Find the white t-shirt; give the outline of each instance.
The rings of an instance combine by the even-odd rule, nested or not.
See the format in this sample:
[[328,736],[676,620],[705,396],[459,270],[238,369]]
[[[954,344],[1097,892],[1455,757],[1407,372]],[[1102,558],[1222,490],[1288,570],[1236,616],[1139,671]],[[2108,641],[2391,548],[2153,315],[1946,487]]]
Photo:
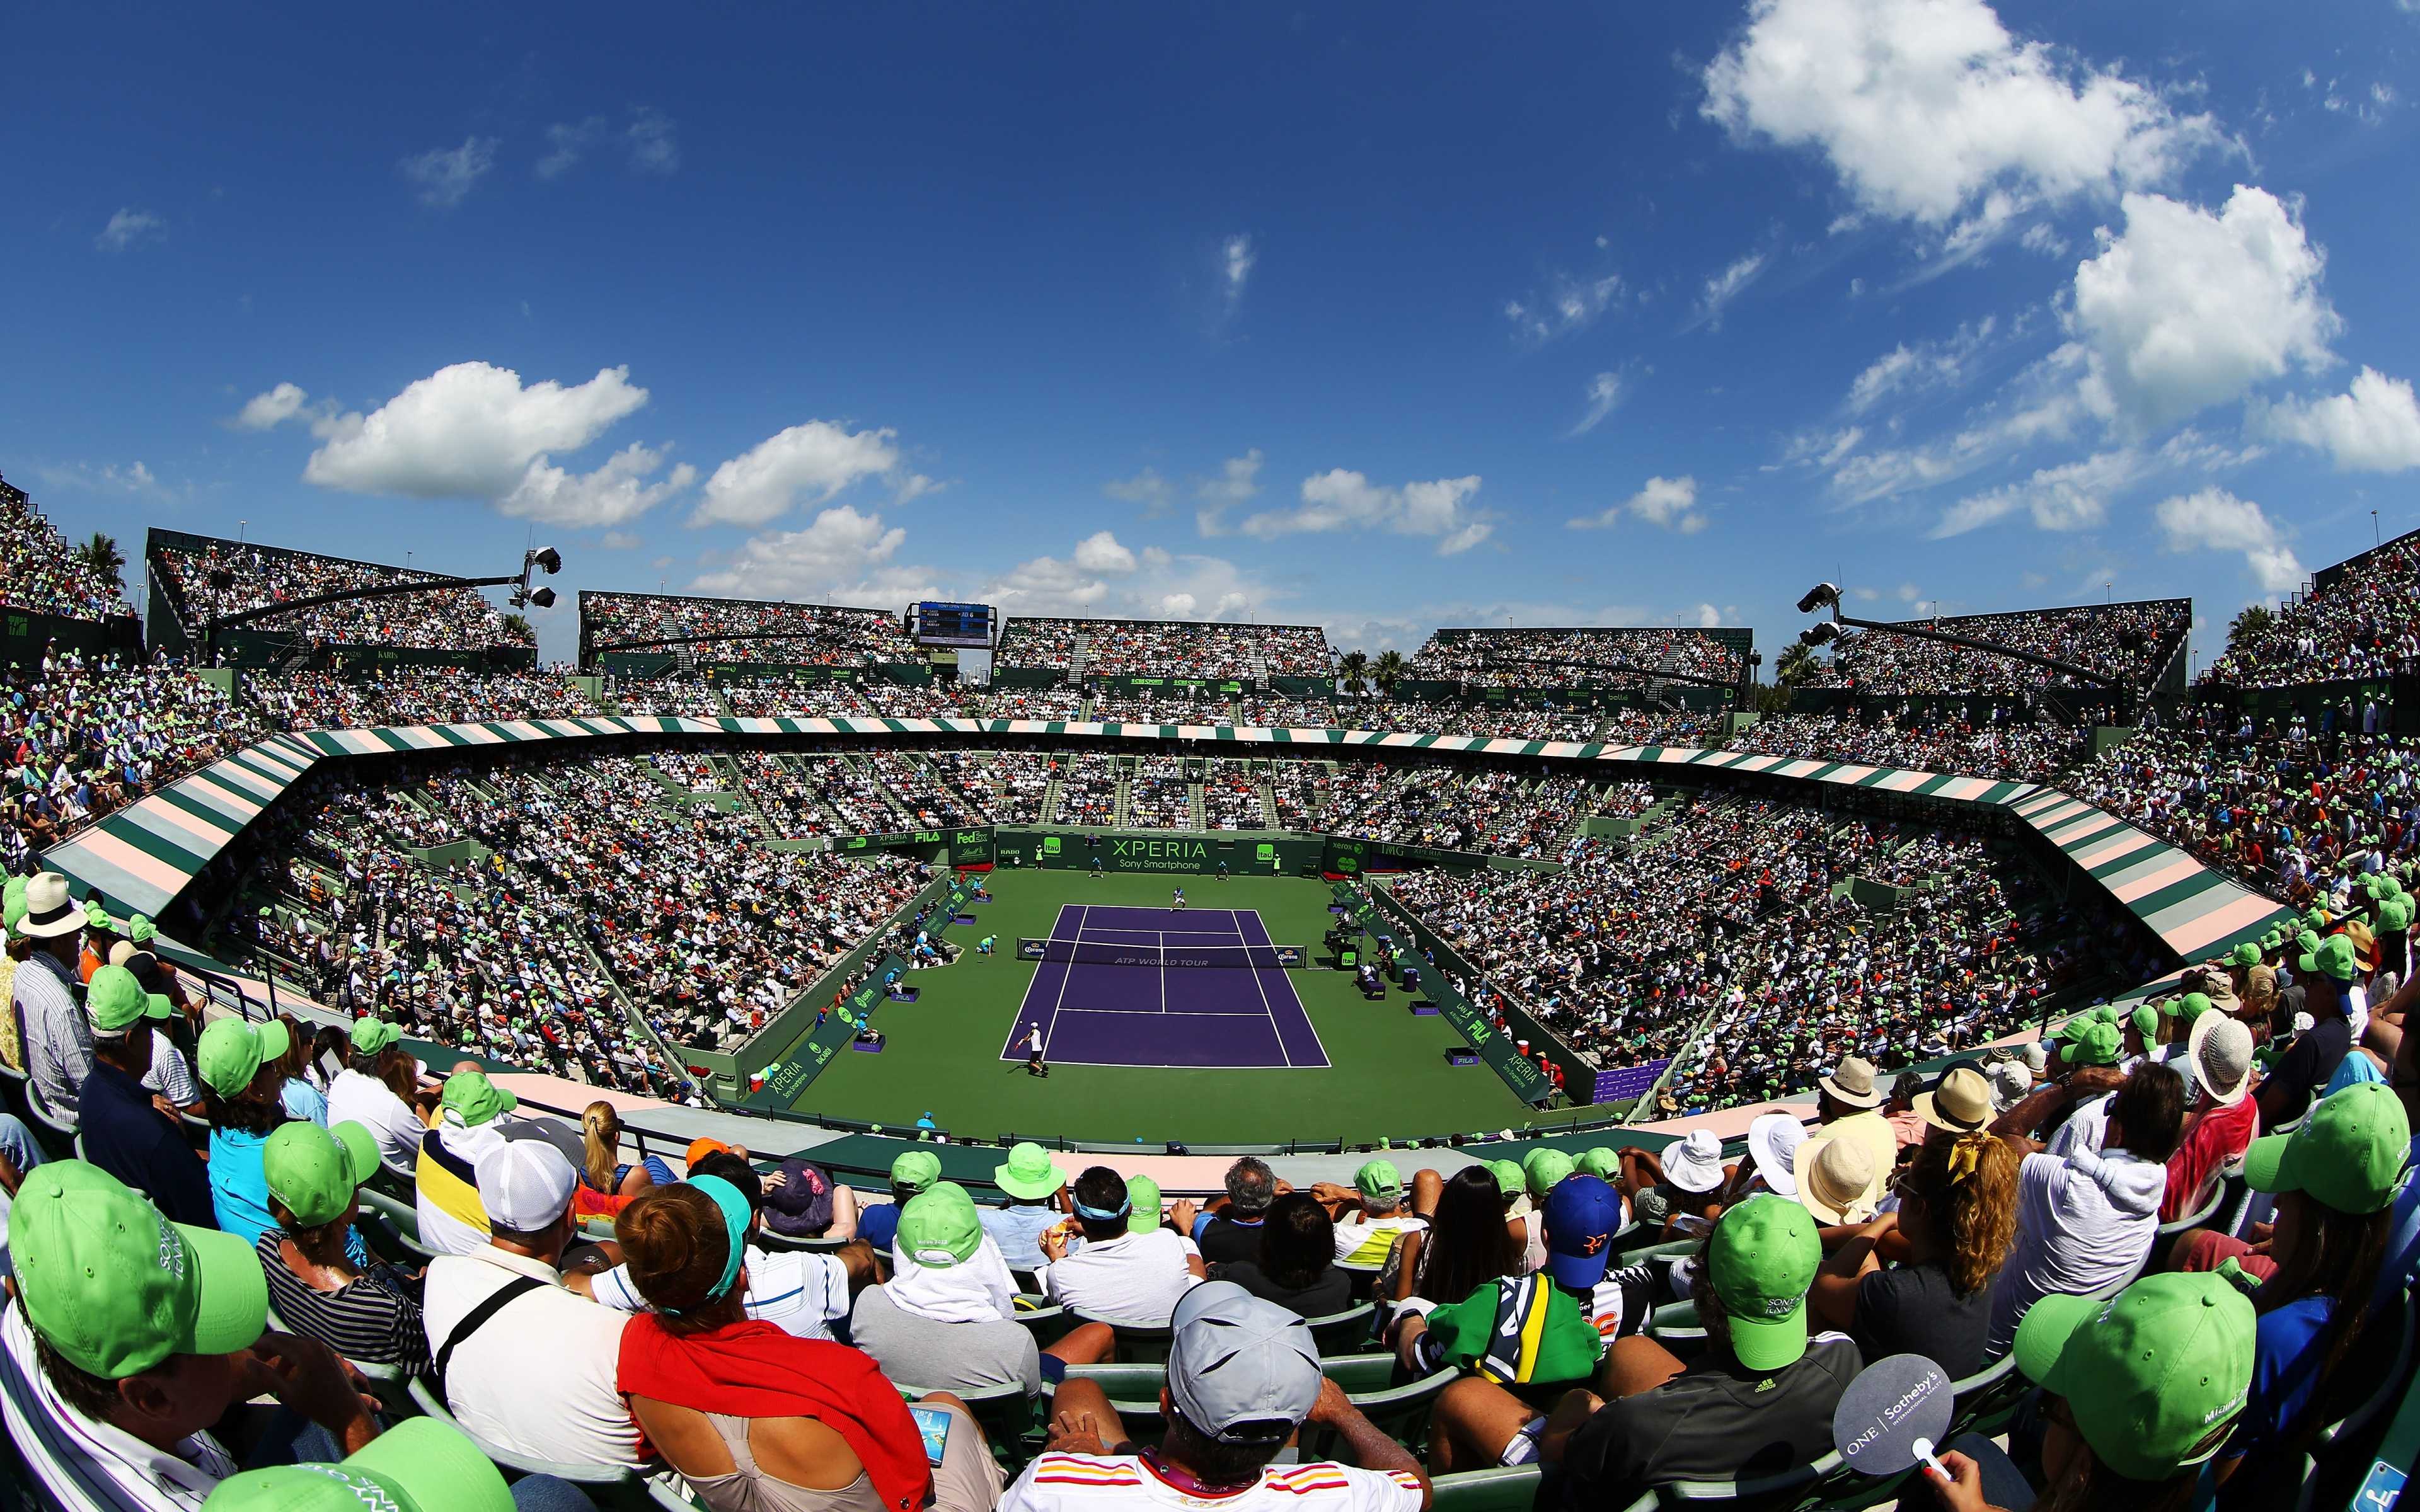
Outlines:
[[1420,1507],[1422,1497],[1418,1480],[1408,1472],[1379,1473],[1329,1462],[1266,1467],[1258,1485],[1210,1504],[1162,1481],[1140,1457],[1105,1457],[1047,1453],[1032,1462],[997,1504],[1001,1512],[1049,1512],[1077,1507],[1147,1506],[1198,1509],[1213,1505],[1225,1512],[1406,1512]]
[[327,1092],[329,1124],[350,1120],[362,1123],[376,1139],[382,1164],[408,1175],[414,1169],[421,1139],[428,1130],[416,1113],[382,1082],[348,1068],[336,1073]]
[[[747,1289],[743,1297],[748,1317],[774,1324],[795,1337],[831,1340],[830,1320],[850,1315],[852,1305],[846,1263],[827,1253],[767,1252],[751,1248],[746,1255]],[[627,1314],[649,1309],[628,1279],[627,1266],[616,1266],[591,1278],[594,1297],[598,1304]]]
[[1360,1265],[1377,1265],[1385,1262],[1400,1234],[1426,1229],[1426,1220],[1407,1214],[1371,1219],[1350,1217],[1333,1227],[1335,1260]]
[[2142,1262],[2153,1242],[2165,1180],[2165,1165],[2145,1161],[2125,1150],[2098,1151],[2078,1147],[2067,1157],[2029,1154],[2021,1165],[2016,1237],[1994,1284],[1987,1356],[2006,1353],[2024,1312],[2040,1297],[2054,1294],[2088,1295],[2115,1283]]
[[2063,1160],[2079,1147],[2098,1151],[2104,1148],[2108,1121],[2115,1095],[2112,1091],[2077,1105],[2046,1146],[2046,1153]]
[[1079,1250],[1036,1273],[1048,1297],[1089,1318],[1114,1319],[1148,1325],[1166,1325],[1181,1294],[1199,1282],[1187,1267],[1187,1245],[1171,1230],[1164,1228],[1142,1234],[1128,1234],[1108,1242],[1088,1242]]
[[453,1415],[476,1437],[525,1456],[568,1463],[612,1465],[636,1463],[637,1432],[616,1389],[620,1338],[628,1315],[597,1304],[562,1286],[557,1271],[544,1262],[486,1245],[468,1255],[440,1257],[427,1267],[423,1312],[433,1357],[468,1312],[518,1275],[549,1283],[508,1303],[456,1350],[446,1373],[446,1399]]

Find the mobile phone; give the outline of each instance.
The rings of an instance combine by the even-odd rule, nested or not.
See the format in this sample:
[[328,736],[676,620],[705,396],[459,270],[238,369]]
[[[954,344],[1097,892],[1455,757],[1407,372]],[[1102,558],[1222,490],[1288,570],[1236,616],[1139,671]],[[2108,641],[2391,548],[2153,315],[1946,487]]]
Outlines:
[[912,1405],[910,1411],[922,1437],[928,1466],[939,1467],[942,1462],[951,1426],[951,1414],[945,1409]]

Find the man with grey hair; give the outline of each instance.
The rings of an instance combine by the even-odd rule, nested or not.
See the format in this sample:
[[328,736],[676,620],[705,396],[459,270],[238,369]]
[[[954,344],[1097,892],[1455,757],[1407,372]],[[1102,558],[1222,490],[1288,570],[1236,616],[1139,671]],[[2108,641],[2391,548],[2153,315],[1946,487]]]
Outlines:
[[1261,1230],[1267,1211],[1279,1194],[1291,1189],[1278,1180],[1264,1160],[1247,1155],[1233,1162],[1225,1177],[1226,1201],[1200,1213],[1190,1232],[1205,1264],[1253,1260],[1257,1255]]
[[[1341,1388],[1322,1375],[1317,1347],[1301,1318],[1221,1280],[1193,1288],[1174,1308],[1166,1379],[1157,1402],[1166,1435],[1156,1448],[1136,1446],[1098,1382],[1074,1378],[1059,1385],[1047,1451],[1030,1464],[998,1504],[1002,1512],[1056,1512],[1079,1506],[1199,1505],[1333,1507],[1357,1512],[1410,1512],[1430,1505],[1431,1485],[1419,1461],[1354,1407]],[[1299,1426],[1332,1429],[1349,1449],[1353,1463],[1271,1464]]]

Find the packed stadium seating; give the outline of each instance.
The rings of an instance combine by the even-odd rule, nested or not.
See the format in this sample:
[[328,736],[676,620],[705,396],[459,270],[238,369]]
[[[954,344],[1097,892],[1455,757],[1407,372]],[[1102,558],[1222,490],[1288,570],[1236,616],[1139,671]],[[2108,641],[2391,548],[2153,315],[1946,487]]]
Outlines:
[[[2181,654],[2192,621],[2191,600],[2161,600],[1905,622],[2058,660],[2116,679],[2139,693],[2165,674]],[[2033,664],[1961,646],[1907,636],[1852,629],[1834,644],[1832,657],[1804,682],[1807,687],[1843,687],[1868,694],[2022,694],[2047,687],[2087,687],[2080,680]]]
[[129,613],[123,587],[74,553],[58,531],[23,492],[0,478],[0,605],[71,619],[97,621]]
[[2265,687],[2388,675],[2420,658],[2420,543],[2408,536],[2321,575],[2327,585],[2308,595],[2289,599],[2264,624],[2248,625],[2244,634],[2234,635],[2198,680],[2206,686]]
[[[154,532],[147,561],[187,638],[197,640],[213,616],[236,614],[330,593],[442,579],[441,575],[233,541]],[[535,638],[525,625],[514,626],[474,589],[453,589],[338,602],[248,621],[241,629],[293,634],[325,646],[380,646],[427,650],[478,651],[496,646],[529,646]]]
[[1902,718],[1888,711],[1875,718],[1811,715],[1768,714],[1727,743],[1726,748],[1760,754],[1866,764],[2020,781],[2051,782],[2091,754],[2086,732],[2048,722],[2003,720],[1977,724],[1940,710],[1920,710]]
[[1527,629],[1440,628],[1407,663],[1406,676],[1508,687],[1557,687],[1640,683],[1635,670],[1681,672],[1736,681],[1742,676],[1743,642],[1702,631],[1667,627]]
[[1246,680],[1264,676],[1325,677],[1332,673],[1332,652],[1323,631],[1316,626],[1252,625],[1220,622],[1038,618],[1019,617],[1009,620],[997,651],[997,666],[1006,669],[1061,671],[1075,679],[1134,675]]
[[241,682],[245,694],[275,728],[291,731],[576,717],[600,711],[559,672],[472,672],[450,667],[395,667],[356,679],[331,672],[248,673]]
[[862,666],[919,663],[923,658],[893,611],[817,605],[585,591],[580,595],[583,664],[618,644],[679,640],[682,644],[648,648],[703,663],[733,663],[775,666]]
[[70,652],[47,656],[40,666],[12,666],[5,672],[5,700],[0,700],[0,779],[5,779],[5,798],[0,798],[0,859],[17,875],[28,856],[267,733],[251,712],[233,705],[221,688],[192,671],[163,664],[131,667]]

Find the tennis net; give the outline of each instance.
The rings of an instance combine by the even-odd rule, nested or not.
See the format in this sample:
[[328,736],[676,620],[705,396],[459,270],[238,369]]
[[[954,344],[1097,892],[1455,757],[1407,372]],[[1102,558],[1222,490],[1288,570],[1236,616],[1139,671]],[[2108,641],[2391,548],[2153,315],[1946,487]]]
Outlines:
[[1305,966],[1306,953],[1302,947],[1280,945],[1196,945],[1176,943],[1124,944],[1048,938],[1019,937],[1018,959],[1038,963],[1092,964],[1147,967],[1288,969]]

